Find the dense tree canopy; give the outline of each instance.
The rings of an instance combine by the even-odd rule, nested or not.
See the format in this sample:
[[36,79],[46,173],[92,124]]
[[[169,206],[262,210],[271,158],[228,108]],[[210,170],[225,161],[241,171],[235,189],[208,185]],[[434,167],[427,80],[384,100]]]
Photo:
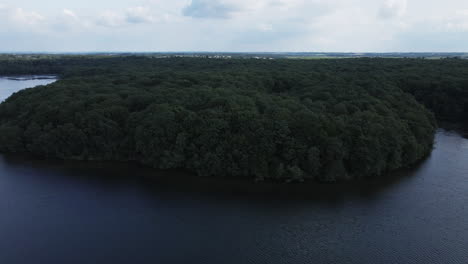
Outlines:
[[260,179],[298,180],[311,179],[330,181],[378,176],[392,170],[412,165],[431,152],[436,124],[433,114],[427,108],[431,109],[439,119],[467,124],[468,102],[468,61],[454,59],[446,60],[396,59],[282,60],[174,58],[126,57],[73,57],[32,60],[0,60],[0,74],[58,74],[63,78],[52,85],[23,90],[15,94],[0,105],[0,152],[27,152],[46,157],[70,159],[135,161],[158,168],[184,168],[203,176],[239,176]]

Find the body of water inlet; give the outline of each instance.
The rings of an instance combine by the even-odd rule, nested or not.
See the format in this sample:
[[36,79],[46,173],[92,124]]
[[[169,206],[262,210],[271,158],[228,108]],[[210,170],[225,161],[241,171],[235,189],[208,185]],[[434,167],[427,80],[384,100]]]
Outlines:
[[[348,263],[361,264],[417,263],[468,264],[468,140],[453,132],[438,130],[435,147],[431,156],[415,168],[378,180],[331,185],[309,184],[282,185],[267,183],[258,184],[230,179],[198,178],[183,172],[154,170],[130,164],[83,162],[47,161],[15,156],[0,156],[0,263],[10,264],[29,263],[66,264],[107,263],[162,263],[239,264],[243,263],[294,264]],[[52,80],[6,81],[0,79],[0,90],[4,96],[5,83],[20,82],[10,86],[12,90],[46,83]]]
[[0,77],[0,102],[4,101],[7,98],[12,94],[20,90],[27,88],[34,87],[40,85],[46,85],[56,81],[56,76],[50,76],[38,75],[36,76],[20,76]]

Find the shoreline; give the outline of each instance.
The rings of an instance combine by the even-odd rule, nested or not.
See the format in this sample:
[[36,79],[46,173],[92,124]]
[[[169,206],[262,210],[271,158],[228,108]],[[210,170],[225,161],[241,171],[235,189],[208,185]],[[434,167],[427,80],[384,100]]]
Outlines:
[[442,129],[449,132],[453,132],[458,134],[464,138],[467,138],[468,140],[468,128],[461,124],[460,123],[443,121],[439,121],[438,129]]
[[16,81],[20,81],[37,80],[49,80],[58,79],[58,75],[16,75],[18,76],[12,75],[8,75],[6,76],[0,76],[0,79],[4,79]]

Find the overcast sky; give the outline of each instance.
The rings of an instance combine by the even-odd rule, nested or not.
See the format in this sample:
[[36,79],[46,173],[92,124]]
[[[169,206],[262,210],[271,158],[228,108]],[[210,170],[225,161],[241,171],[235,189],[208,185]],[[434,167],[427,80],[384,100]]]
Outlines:
[[66,52],[105,51],[290,51],[392,52],[429,51],[441,52],[468,51],[468,0],[261,0],[72,0],[0,0],[0,52],[31,51]]

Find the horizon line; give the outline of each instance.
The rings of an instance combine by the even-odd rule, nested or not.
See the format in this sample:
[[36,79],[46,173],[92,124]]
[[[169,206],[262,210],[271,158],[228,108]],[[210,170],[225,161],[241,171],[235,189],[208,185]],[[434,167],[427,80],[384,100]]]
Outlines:
[[288,54],[292,53],[313,54],[320,54],[324,53],[331,54],[407,54],[411,53],[416,54],[425,54],[429,53],[434,54],[457,54],[461,53],[468,54],[468,51],[388,51],[384,52],[368,51],[355,52],[351,51],[106,51],[101,51],[0,51],[0,54],[67,54],[72,53],[79,54],[102,53],[163,53],[167,54],[174,53],[217,53],[240,54],[262,54],[260,53],[269,54]]

